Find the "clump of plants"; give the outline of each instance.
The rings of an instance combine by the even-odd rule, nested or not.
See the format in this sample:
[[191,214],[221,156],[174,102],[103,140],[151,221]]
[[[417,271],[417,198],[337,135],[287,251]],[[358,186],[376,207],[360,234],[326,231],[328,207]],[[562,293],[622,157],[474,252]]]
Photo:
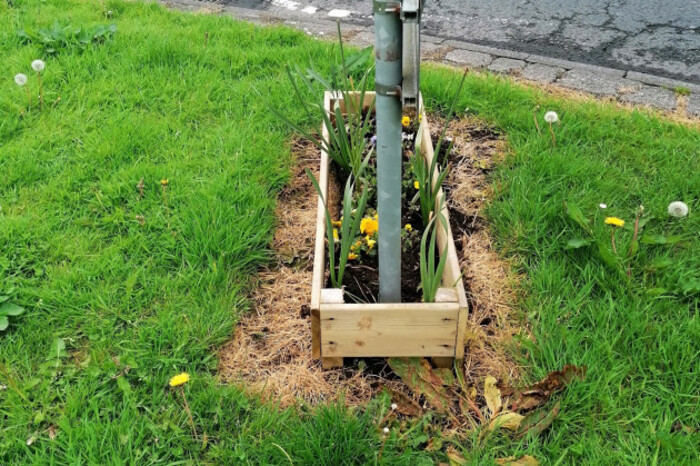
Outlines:
[[71,25],[62,25],[56,20],[50,28],[33,29],[26,27],[18,31],[18,35],[24,42],[40,46],[48,54],[54,54],[64,50],[83,50],[92,44],[101,44],[112,38],[116,32],[116,24],[100,25],[90,28]]
[[13,319],[21,315],[25,312],[25,309],[14,302],[8,294],[0,293],[0,332],[7,330],[10,324],[10,319]]
[[[375,149],[377,142],[374,102],[367,98],[372,70],[365,51],[347,55],[340,40],[340,61],[331,66],[330,76],[326,77],[314,68],[287,67],[287,74],[294,90],[296,99],[304,110],[307,121],[323,121],[324,129],[320,135],[307,130],[304,124],[293,121],[278,109],[271,109],[279,118],[327,154],[331,162],[331,171],[344,187],[337,217],[331,215],[332,210],[318,181],[308,172],[325,208],[325,220],[330,285],[335,288],[344,288],[346,295],[357,301],[376,301],[378,282],[379,219],[376,182],[377,159]],[[438,248],[438,236],[449,228],[441,208],[436,210],[441,186],[448,172],[447,157],[451,150],[451,144],[444,148],[447,125],[454,113],[454,101],[432,158],[421,152],[423,127],[422,108],[413,115],[403,115],[401,122],[403,159],[402,176],[402,296],[405,301],[434,302],[446,262],[446,251]],[[327,111],[323,90],[331,95],[332,108]],[[458,96],[464,82],[464,76],[457,91]]]
[[[674,222],[681,221],[689,214],[688,205],[681,201],[670,202],[667,210],[668,218],[666,222],[662,221],[663,215],[655,216],[640,204],[632,214],[632,220],[624,220],[625,215],[602,215],[608,209],[608,205],[601,202],[592,217],[585,214],[579,205],[573,202],[566,202],[564,210],[568,218],[575,223],[579,234],[567,241],[567,248],[571,250],[585,249],[596,255],[609,270],[626,278],[629,284],[641,284],[648,295],[655,296],[666,294],[691,294],[700,293],[700,279],[685,279],[675,290],[659,286],[660,276],[674,264],[668,254],[651,254],[644,257],[657,257],[646,263],[640,256],[640,249],[645,248],[653,249],[660,248],[669,250],[676,247],[681,247],[686,237],[669,233],[670,227]],[[655,232],[646,232],[653,225]]]

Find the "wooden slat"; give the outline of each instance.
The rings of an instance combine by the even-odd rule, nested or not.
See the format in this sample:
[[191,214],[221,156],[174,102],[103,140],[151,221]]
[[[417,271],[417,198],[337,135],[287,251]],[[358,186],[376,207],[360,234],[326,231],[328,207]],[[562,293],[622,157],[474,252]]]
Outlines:
[[[443,287],[454,287],[457,292],[460,305],[460,314],[456,347],[455,357],[459,359],[464,358],[464,338],[466,333],[466,329],[468,314],[468,303],[462,278],[461,269],[455,246],[452,232],[449,226],[449,212],[447,206],[443,205],[442,213],[446,219],[448,227],[446,232],[444,228],[438,228],[438,245],[441,255],[447,243],[447,262],[443,274],[442,281]],[[419,96],[419,106],[424,123],[423,128],[421,152],[430,165],[435,155],[429,125],[423,104],[422,95]],[[436,210],[440,207],[444,198],[444,192],[440,188],[436,201]]]
[[[317,222],[316,237],[310,306],[311,312],[312,357],[317,358],[321,357],[320,342],[320,323],[318,310],[320,309],[321,293],[324,284],[325,272],[325,254],[326,248],[325,237],[326,233],[325,210],[323,200],[319,195],[317,206]],[[328,199],[329,173],[329,157],[326,151],[322,149],[321,154],[319,177],[319,185],[324,199]],[[330,92],[326,92],[324,96],[324,108],[329,109],[331,96]],[[328,136],[328,129],[324,123],[322,130],[323,137],[327,140]]]
[[340,355],[347,357],[373,357],[454,356],[455,350],[459,302],[445,303],[350,304],[338,305],[322,305],[320,314],[322,334],[321,344],[323,356]]
[[[342,289],[322,289],[321,296],[321,305],[344,304],[344,294]],[[343,356],[326,356],[321,351],[322,359],[322,365],[323,369],[330,369],[344,366],[343,365]]]

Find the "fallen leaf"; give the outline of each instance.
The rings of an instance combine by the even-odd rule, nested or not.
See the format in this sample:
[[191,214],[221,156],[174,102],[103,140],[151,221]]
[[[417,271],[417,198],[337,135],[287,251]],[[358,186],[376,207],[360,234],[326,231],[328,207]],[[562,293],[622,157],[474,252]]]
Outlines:
[[497,386],[497,380],[493,377],[489,375],[485,378],[484,385],[484,395],[488,407],[491,412],[492,417],[499,412],[502,406],[501,392]]
[[57,426],[53,425],[50,425],[48,429],[48,435],[51,440],[55,439],[57,435]]
[[519,428],[525,416],[514,412],[506,411],[493,418],[487,429],[490,431],[500,428],[502,428],[514,431]]
[[517,459],[513,456],[504,458],[496,459],[496,463],[499,465],[516,466],[537,466],[540,464],[538,460],[533,457],[529,455],[525,455]]
[[467,460],[453,447],[449,447],[446,452],[448,458],[451,466],[463,466],[467,464]]
[[396,410],[399,413],[405,416],[416,417],[422,416],[423,410],[417,402],[401,392],[388,387],[386,387],[391,396],[392,402],[397,405]]
[[513,395],[513,400],[510,404],[510,409],[514,411],[529,411],[547,402],[552,394],[562,390],[574,380],[584,380],[587,370],[586,366],[565,365],[561,370],[549,373],[545,378],[538,382],[529,386],[521,388],[503,388],[501,393],[505,396]]
[[445,388],[444,389],[445,382],[440,376],[433,371],[428,361],[422,358],[389,358],[388,363],[392,369],[403,381],[407,385],[415,392],[425,396],[427,402],[439,413],[446,413],[449,411],[450,401]]
[[549,427],[560,411],[560,402],[557,402],[555,406],[549,411],[541,409],[537,411],[533,411],[524,418],[520,426],[516,432],[516,438],[520,438],[529,433],[539,434]]

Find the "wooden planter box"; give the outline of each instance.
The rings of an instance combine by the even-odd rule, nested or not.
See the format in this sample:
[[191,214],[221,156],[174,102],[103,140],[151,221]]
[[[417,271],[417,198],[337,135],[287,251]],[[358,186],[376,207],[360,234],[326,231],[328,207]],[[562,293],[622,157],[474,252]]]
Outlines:
[[[464,340],[468,315],[468,305],[451,229],[438,228],[438,244],[441,255],[447,243],[447,261],[435,303],[357,304],[344,304],[342,289],[324,289],[326,278],[326,230],[325,213],[322,201],[319,196],[311,302],[312,350],[313,358],[322,358],[323,368],[342,367],[344,357],[432,357],[439,366],[451,365],[452,358],[462,359],[464,355]],[[419,101],[422,114],[422,143],[421,152],[430,164],[434,154],[429,127],[420,97]],[[324,198],[328,199],[329,173],[330,160],[326,151],[321,151],[319,183]],[[325,107],[329,114],[337,101],[343,110],[342,94],[325,93]],[[374,92],[365,94],[364,106],[369,108],[375,96]],[[449,212],[444,206],[443,213],[449,224]],[[444,195],[441,189],[437,201],[439,205]],[[329,130],[324,123],[323,133],[326,138]]]

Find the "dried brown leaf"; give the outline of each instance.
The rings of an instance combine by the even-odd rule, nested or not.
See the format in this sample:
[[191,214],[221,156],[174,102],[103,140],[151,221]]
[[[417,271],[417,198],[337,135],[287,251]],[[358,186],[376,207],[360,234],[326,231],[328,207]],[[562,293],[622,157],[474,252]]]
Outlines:
[[489,375],[485,378],[484,383],[484,397],[492,417],[496,415],[500,410],[502,406],[501,392],[497,386],[497,380],[493,377]]
[[516,431],[520,426],[524,418],[522,415],[514,412],[504,412],[493,418],[491,422],[487,428],[487,430],[492,431],[501,428],[507,429],[512,431]]
[[449,447],[446,452],[448,458],[451,466],[463,466],[467,464],[467,460],[453,447]]
[[513,400],[509,407],[514,411],[529,411],[547,402],[553,394],[564,389],[567,385],[576,380],[584,380],[587,369],[586,366],[565,365],[561,370],[552,372],[539,382],[523,388],[506,388],[502,389],[502,393],[506,396],[513,394]]
[[439,413],[447,413],[450,405],[450,399],[444,387],[445,381],[437,374],[432,369],[428,361],[421,358],[390,358],[387,363],[394,371],[411,390],[424,396],[427,402]]
[[525,455],[517,459],[513,456],[504,458],[496,459],[496,463],[499,465],[514,466],[537,466],[540,464],[538,460],[533,457],[529,455]]
[[399,413],[405,416],[418,417],[423,415],[423,410],[420,404],[402,392],[394,389],[390,387],[386,387],[391,396],[392,402],[397,405],[396,410]]
[[557,402],[555,406],[550,410],[542,409],[532,412],[525,417],[516,433],[516,439],[530,433],[539,434],[549,427],[560,411],[560,402]]

